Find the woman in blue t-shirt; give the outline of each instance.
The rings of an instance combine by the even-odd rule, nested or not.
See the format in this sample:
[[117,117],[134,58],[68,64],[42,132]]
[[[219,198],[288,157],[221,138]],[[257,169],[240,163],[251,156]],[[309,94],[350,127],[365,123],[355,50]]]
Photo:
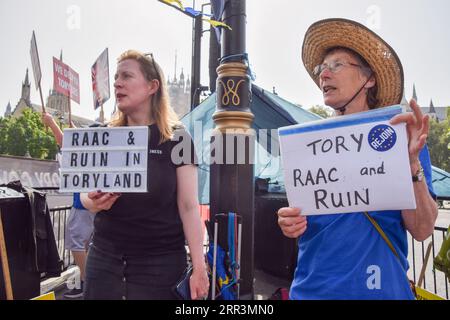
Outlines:
[[[390,121],[393,125],[403,122],[407,125],[410,166],[417,208],[413,210],[391,211],[312,216],[306,217],[301,215],[301,208],[281,208],[278,212],[278,223],[285,236],[299,239],[298,261],[290,291],[290,299],[414,299],[406,274],[408,267],[406,230],[418,241],[423,241],[432,234],[438,212],[431,183],[431,165],[426,143],[429,127],[429,116],[423,116],[417,103],[413,99],[409,105],[413,112],[397,115]],[[402,65],[395,51],[380,37],[359,23],[343,19],[326,19],[313,24],[306,33],[302,51],[303,64],[323,93],[324,103],[334,109],[337,116],[347,115],[401,103],[403,95],[404,81]],[[376,229],[377,224],[382,232]],[[381,235],[386,235],[386,241]]]

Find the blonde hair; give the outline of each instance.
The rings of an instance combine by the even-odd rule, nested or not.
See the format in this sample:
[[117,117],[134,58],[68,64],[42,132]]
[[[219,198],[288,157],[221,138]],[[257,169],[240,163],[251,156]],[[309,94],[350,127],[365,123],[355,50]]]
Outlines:
[[[117,60],[117,63],[130,59],[137,61],[140,65],[140,69],[147,81],[158,80],[159,82],[159,89],[152,95],[149,107],[151,118],[156,124],[161,134],[160,144],[171,139],[175,128],[181,125],[179,119],[170,104],[165,78],[161,68],[155,61],[152,54],[144,54],[135,50],[128,50],[121,54]],[[114,114],[109,126],[128,126],[127,116],[118,109]]]

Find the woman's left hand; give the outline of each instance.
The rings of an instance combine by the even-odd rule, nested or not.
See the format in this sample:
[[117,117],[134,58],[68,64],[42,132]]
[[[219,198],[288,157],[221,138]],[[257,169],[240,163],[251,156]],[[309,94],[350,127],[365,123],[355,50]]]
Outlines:
[[196,300],[206,299],[208,297],[209,289],[209,278],[206,270],[206,266],[198,268],[194,268],[190,279],[190,283],[191,299]]
[[412,173],[415,173],[420,165],[419,160],[419,154],[426,142],[428,136],[429,130],[429,115],[423,115],[419,106],[414,99],[410,101],[410,106],[413,112],[403,113],[396,116],[391,119],[390,123],[394,125],[405,122],[407,126],[408,140],[408,147],[409,157]]

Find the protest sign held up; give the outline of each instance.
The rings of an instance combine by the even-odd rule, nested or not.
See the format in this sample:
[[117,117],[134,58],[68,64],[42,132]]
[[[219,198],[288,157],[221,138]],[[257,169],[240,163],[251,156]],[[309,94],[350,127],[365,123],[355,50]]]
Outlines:
[[94,109],[96,109],[104,104],[110,97],[109,67],[108,54],[108,49],[107,47],[97,59],[91,69],[93,95]]
[[41,70],[39,57],[36,39],[35,33],[33,30],[32,37],[30,47],[30,53],[33,70],[34,77],[35,81],[36,90],[39,90],[42,107],[42,111],[45,112],[45,106],[43,97],[42,93],[41,84],[42,73]]
[[391,126],[388,121],[402,110],[399,106],[392,107],[300,125],[279,129],[282,159],[288,200],[291,207],[300,207],[303,215],[347,213],[365,211],[415,209],[415,202],[409,165],[407,137],[405,124]]
[[61,61],[54,57],[53,58],[54,82],[54,87],[56,91],[68,97],[78,103],[80,103],[79,80],[79,74]]
[[65,129],[62,149],[60,192],[88,192],[98,190],[105,192],[147,192],[147,160],[148,138],[148,126],[136,127],[96,128],[70,129]]
[[32,63],[33,71],[35,82],[36,89],[38,89],[39,88],[42,76],[39,57],[36,40],[35,33],[33,30],[30,48],[30,54]]

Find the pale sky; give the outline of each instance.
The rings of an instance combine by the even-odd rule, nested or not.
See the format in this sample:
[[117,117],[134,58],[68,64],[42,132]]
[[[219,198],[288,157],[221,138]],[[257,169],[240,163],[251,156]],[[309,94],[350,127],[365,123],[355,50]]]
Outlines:
[[[52,56],[58,57],[62,48],[64,62],[80,74],[80,105],[72,103],[72,113],[93,119],[99,115],[93,110],[90,69],[99,54],[108,46],[109,51],[112,98],[105,104],[105,113],[108,117],[114,106],[112,80],[116,67],[116,58],[126,49],[136,49],[146,52],[152,52],[168,77],[173,78],[175,50],[178,56],[177,77],[183,67],[186,76],[191,74],[191,52],[192,20],[187,16],[155,0],[130,0],[126,1],[110,0],[0,0],[0,37],[1,41],[0,60],[0,116],[4,113],[9,100],[14,109],[20,97],[21,87],[27,67],[32,85],[31,101],[40,105],[39,95],[35,88],[29,51],[32,32],[35,29],[43,76],[42,87],[45,100],[53,84]],[[315,1],[293,0],[247,0],[247,50],[252,69],[256,76],[256,84],[268,90],[275,86],[278,94],[290,101],[307,107],[323,103],[322,96],[302,65],[300,57],[303,38],[308,27],[317,20],[334,17],[353,19],[368,26],[386,40],[397,52],[403,64],[405,75],[405,92],[408,99],[412,97],[412,87],[415,82],[419,101],[422,106],[428,106],[432,98],[435,106],[450,106],[450,24],[448,20],[450,5],[449,0],[413,0],[405,1],[369,0]],[[204,33],[202,40],[202,85],[208,85],[208,55],[209,33]],[[201,4],[208,1],[197,0],[195,7],[199,10]],[[192,6],[192,0],[182,0],[186,6]],[[204,28],[210,28],[206,22]]]

